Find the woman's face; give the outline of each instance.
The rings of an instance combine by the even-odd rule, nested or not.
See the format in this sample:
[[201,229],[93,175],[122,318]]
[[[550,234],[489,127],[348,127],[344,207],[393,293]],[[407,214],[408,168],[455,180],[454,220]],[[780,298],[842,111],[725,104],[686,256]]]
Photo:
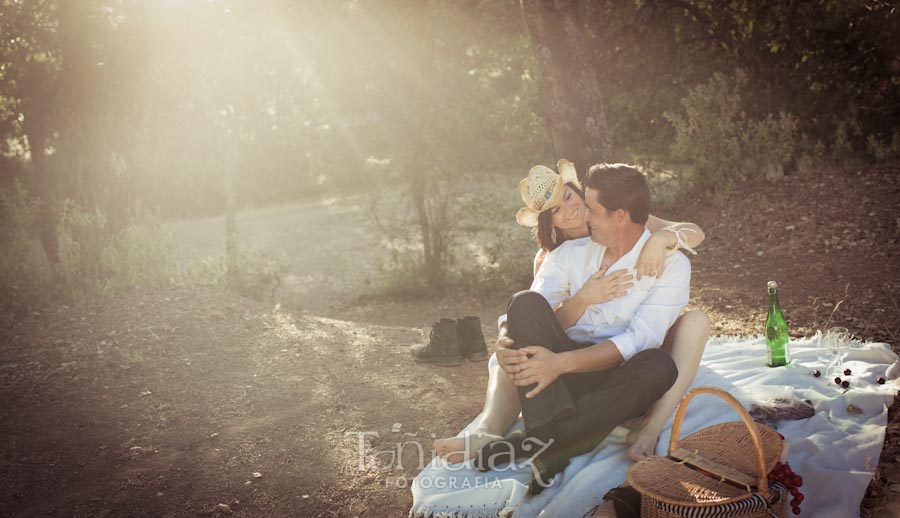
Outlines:
[[551,209],[552,213],[552,225],[561,230],[571,230],[586,226],[588,216],[586,206],[579,194],[568,185],[564,185],[562,195],[558,204]]

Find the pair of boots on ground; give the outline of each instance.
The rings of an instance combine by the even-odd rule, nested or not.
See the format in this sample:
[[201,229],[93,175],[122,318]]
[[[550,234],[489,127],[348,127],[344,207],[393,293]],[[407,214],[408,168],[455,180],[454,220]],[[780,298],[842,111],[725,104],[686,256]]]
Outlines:
[[458,320],[454,320],[445,318],[434,324],[431,330],[428,344],[417,345],[413,348],[412,353],[416,361],[433,363],[444,366],[452,366],[459,365],[464,357],[471,361],[484,361],[489,357],[481,327],[480,318],[472,316],[468,316]]

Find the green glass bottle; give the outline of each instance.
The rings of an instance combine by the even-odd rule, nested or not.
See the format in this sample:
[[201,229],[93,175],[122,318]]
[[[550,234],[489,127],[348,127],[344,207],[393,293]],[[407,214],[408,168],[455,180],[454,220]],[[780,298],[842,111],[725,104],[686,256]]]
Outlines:
[[769,281],[767,285],[769,299],[767,320],[765,326],[765,336],[767,348],[767,362],[768,366],[773,367],[783,366],[790,363],[789,344],[789,338],[787,326],[778,300],[777,289],[777,283],[774,281]]

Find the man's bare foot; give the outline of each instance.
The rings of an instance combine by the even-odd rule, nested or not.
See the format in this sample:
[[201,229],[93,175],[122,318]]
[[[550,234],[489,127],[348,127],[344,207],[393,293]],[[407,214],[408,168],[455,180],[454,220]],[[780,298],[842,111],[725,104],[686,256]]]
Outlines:
[[446,461],[452,464],[461,462],[473,458],[484,447],[489,443],[494,441],[501,440],[501,436],[478,431],[473,431],[461,436],[440,439],[433,441],[433,447],[437,455]]
[[629,432],[626,437],[626,441],[629,446],[628,451],[628,457],[635,462],[654,456],[659,438],[660,432],[652,430],[649,428],[645,427]]
[[614,504],[611,500],[607,500],[602,503],[595,511],[591,518],[617,518],[617,515],[615,511]]

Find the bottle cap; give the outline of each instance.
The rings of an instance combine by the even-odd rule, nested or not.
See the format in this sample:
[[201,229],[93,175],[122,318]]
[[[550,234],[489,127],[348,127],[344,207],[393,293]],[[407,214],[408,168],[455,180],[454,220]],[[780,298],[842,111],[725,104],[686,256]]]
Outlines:
[[768,289],[777,289],[777,282],[775,281],[768,281],[767,286]]

